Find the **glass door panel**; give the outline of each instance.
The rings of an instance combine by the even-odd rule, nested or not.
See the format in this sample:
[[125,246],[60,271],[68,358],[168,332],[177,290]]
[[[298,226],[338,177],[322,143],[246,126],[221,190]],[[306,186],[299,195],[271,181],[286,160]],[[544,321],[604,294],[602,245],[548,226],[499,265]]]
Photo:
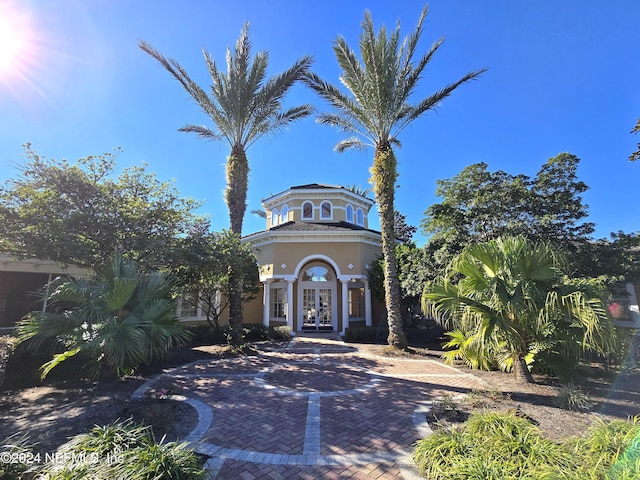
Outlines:
[[302,329],[317,329],[316,320],[317,315],[316,300],[316,288],[305,288],[303,291],[303,322]]
[[326,330],[327,329],[332,330],[332,299],[331,295],[332,291],[330,288],[319,288],[318,291],[318,311],[317,328]]

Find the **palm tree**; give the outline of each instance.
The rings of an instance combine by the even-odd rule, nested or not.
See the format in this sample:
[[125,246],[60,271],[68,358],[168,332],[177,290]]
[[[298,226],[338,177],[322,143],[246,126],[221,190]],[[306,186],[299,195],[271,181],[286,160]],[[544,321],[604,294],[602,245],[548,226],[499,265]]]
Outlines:
[[389,328],[389,344],[397,348],[406,348],[407,342],[402,329],[399,290],[396,272],[394,222],[394,196],[397,173],[395,156],[391,146],[400,146],[399,135],[409,124],[426,112],[435,108],[460,85],[478,77],[484,70],[468,73],[462,78],[414,104],[410,103],[410,98],[416,90],[423,71],[444,40],[437,41],[426,54],[414,62],[417,45],[422,32],[422,25],[427,12],[427,6],[422,11],[416,30],[400,42],[400,25],[388,36],[384,26],[375,34],[370,12],[366,10],[360,37],[360,61],[341,35],[335,40],[333,48],[342,72],[341,81],[349,91],[348,95],[311,72],[305,81],[335,109],[335,113],[321,115],[317,121],[352,135],[338,143],[335,148],[339,152],[352,148],[374,147],[374,160],[370,171],[380,218],[383,254],[385,261],[385,298]]
[[[565,281],[562,257],[547,243],[530,241],[521,236],[501,238],[468,246],[450,264],[448,277],[427,287],[423,296],[423,308],[430,309],[440,317],[449,319],[464,332],[471,333],[470,340],[499,345],[507,350],[512,366],[514,374],[520,381],[534,382],[524,358],[540,346],[552,346],[557,349],[564,339],[565,354],[576,344],[587,350],[606,351],[613,339],[612,326],[602,301],[589,295]],[[570,333],[580,331],[578,338]]]
[[184,345],[191,336],[190,331],[176,319],[175,280],[163,273],[140,274],[134,262],[118,256],[90,279],[67,277],[56,281],[47,300],[51,310],[46,312],[34,312],[20,322],[18,328],[20,342],[31,339],[31,346],[38,349],[44,342],[55,341],[65,348],[64,352],[56,355],[41,367],[43,378],[55,367],[72,356],[80,354],[85,356],[95,375],[102,373],[114,373],[121,375],[133,372],[138,367],[160,358],[171,348]]
[[[247,197],[249,165],[245,150],[261,137],[278,132],[294,121],[310,115],[314,109],[309,105],[302,105],[286,109],[282,107],[283,98],[290,88],[302,78],[312,63],[311,56],[304,56],[282,73],[266,80],[266,70],[268,66],[268,52],[260,51],[251,59],[251,45],[248,32],[248,23],[244,24],[233,52],[228,47],[226,56],[227,73],[221,72],[210,53],[203,48],[203,53],[212,81],[209,94],[194,81],[176,60],[163,56],[160,52],[144,41],[139,41],[139,47],[158,61],[183,87],[213,123],[212,127],[190,124],[185,125],[179,131],[196,133],[202,139],[224,141],[230,146],[231,152],[227,160],[225,200],[229,210],[231,232],[241,235]],[[242,294],[239,276],[231,269],[229,273],[231,281],[230,322],[232,329],[232,342],[237,345],[242,343]]]

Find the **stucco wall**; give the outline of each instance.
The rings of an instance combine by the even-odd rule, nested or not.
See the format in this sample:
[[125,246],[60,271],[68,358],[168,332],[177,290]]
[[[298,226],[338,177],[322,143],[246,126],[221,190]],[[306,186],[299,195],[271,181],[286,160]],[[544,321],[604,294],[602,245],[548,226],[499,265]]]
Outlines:
[[270,278],[280,278],[293,276],[297,268],[303,259],[313,256],[317,257],[321,256],[330,258],[335,262],[339,270],[339,274],[343,276],[366,276],[366,265],[370,264],[376,259],[380,252],[380,247],[363,243],[347,242],[316,241],[318,242],[279,242],[259,247],[256,252],[259,264],[262,268],[262,276]]

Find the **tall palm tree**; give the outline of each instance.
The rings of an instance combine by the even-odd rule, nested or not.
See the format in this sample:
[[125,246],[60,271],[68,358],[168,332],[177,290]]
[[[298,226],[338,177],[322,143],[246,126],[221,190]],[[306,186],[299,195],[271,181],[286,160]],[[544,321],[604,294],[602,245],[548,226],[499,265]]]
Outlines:
[[370,12],[366,10],[360,37],[360,60],[341,35],[335,40],[333,48],[342,72],[340,80],[350,93],[345,93],[311,73],[307,77],[306,82],[335,109],[335,113],[323,114],[317,119],[320,123],[332,126],[353,136],[339,142],[335,148],[339,153],[350,148],[374,147],[374,160],[370,172],[379,213],[382,237],[382,248],[385,261],[385,297],[389,330],[389,344],[397,348],[407,348],[406,338],[402,330],[399,291],[396,269],[394,223],[394,197],[397,174],[396,160],[392,146],[400,146],[399,135],[409,124],[426,112],[435,108],[460,85],[478,77],[484,70],[468,73],[462,78],[414,104],[410,103],[410,97],[416,92],[419,81],[425,68],[442,43],[442,38],[434,44],[426,54],[414,61],[414,57],[422,31],[422,25],[427,12],[427,6],[422,12],[415,30],[400,42],[400,25],[388,36],[384,25],[376,35]]
[[[507,237],[468,246],[451,263],[448,277],[427,288],[423,296],[423,307],[453,321],[456,327],[475,336],[476,341],[504,345],[511,358],[514,375],[521,381],[534,382],[524,359],[536,346],[552,345],[555,349],[565,340],[563,348],[567,351],[577,344],[583,349],[606,351],[613,339],[612,326],[602,301],[565,282],[562,257],[547,243],[530,241],[522,237]],[[579,332],[578,338],[570,332]]]
[[[305,56],[295,62],[293,66],[276,76],[266,79],[266,70],[268,66],[268,53],[264,51],[258,52],[252,59],[248,28],[248,23],[244,24],[233,52],[228,47],[226,56],[227,72],[221,72],[210,53],[203,48],[203,53],[212,81],[209,94],[194,81],[176,60],[163,56],[160,52],[144,41],[139,41],[139,47],[158,61],[183,87],[213,123],[212,127],[190,124],[185,125],[180,131],[195,133],[203,139],[225,141],[232,149],[226,164],[226,185],[225,198],[229,211],[231,232],[241,235],[247,197],[249,165],[245,150],[261,137],[278,132],[294,121],[310,115],[313,109],[309,104],[283,109],[282,102],[285,95],[295,83],[302,79],[312,62],[311,56]],[[237,345],[242,343],[242,300],[241,281],[237,272],[230,271],[231,292],[230,307],[230,322],[232,329],[232,342]]]

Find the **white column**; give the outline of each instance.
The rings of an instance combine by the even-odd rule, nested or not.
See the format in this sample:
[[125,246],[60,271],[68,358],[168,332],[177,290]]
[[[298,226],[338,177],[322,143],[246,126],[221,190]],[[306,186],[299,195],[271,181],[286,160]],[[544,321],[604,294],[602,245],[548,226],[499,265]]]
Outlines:
[[270,284],[268,281],[264,281],[263,284],[264,288],[263,303],[263,325],[267,327],[269,326],[270,311]]
[[348,298],[348,280],[341,280],[342,286],[342,328],[341,335],[345,335],[345,331],[349,326],[349,321]]
[[369,287],[368,281],[365,280],[365,326],[372,326],[371,295],[371,291]]
[[293,297],[293,286],[294,280],[287,280],[287,324],[292,334],[295,334],[293,304],[294,306]]

